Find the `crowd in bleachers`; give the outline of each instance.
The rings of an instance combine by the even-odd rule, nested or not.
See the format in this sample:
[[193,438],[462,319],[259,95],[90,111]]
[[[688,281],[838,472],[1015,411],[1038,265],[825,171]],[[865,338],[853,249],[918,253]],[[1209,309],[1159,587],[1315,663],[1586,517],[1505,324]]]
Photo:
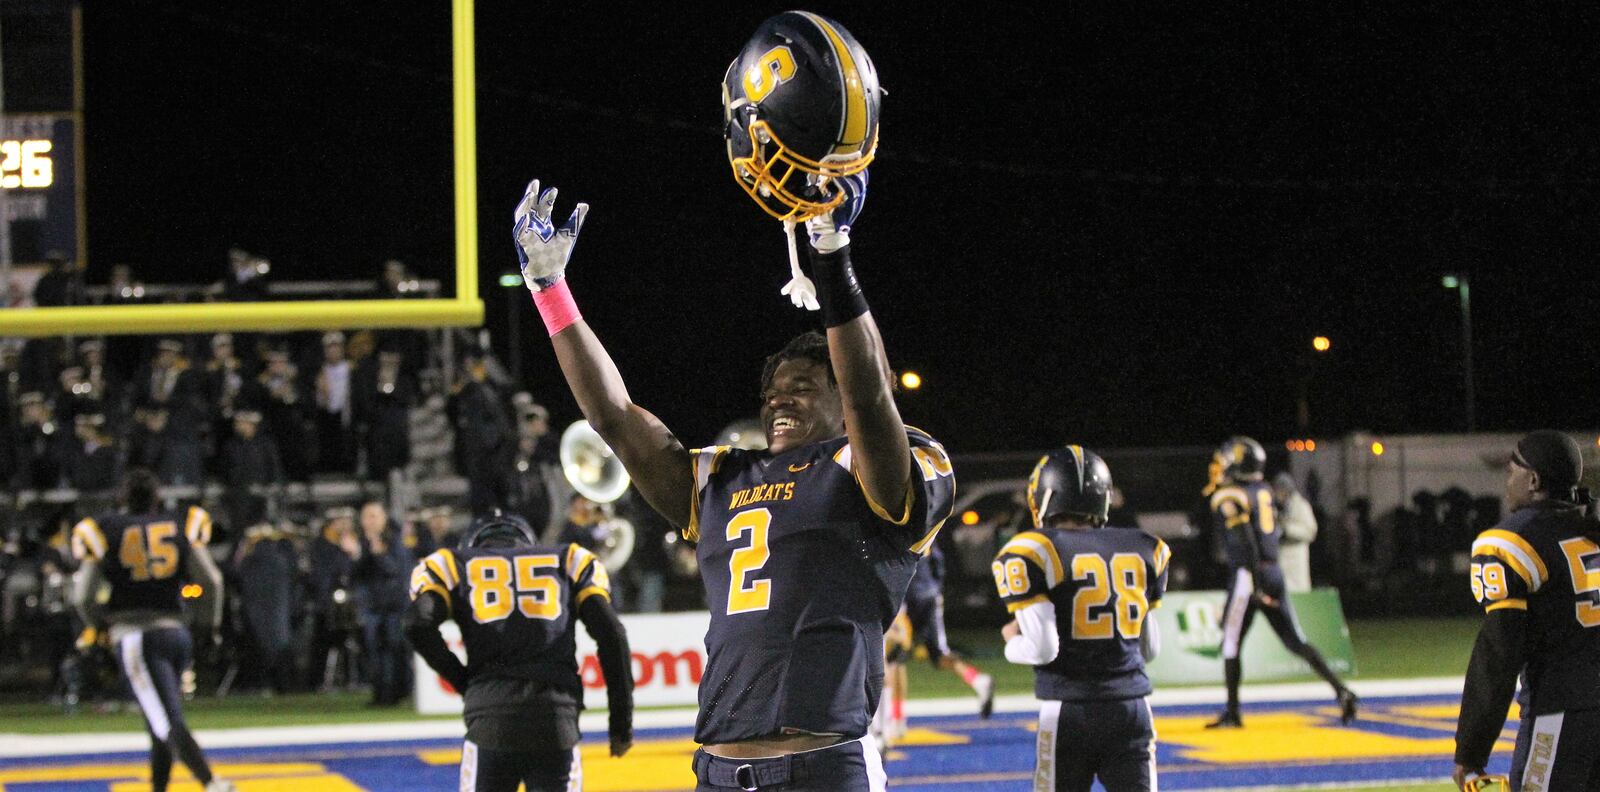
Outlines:
[[[520,514],[552,541],[578,541],[599,550],[602,524],[620,512],[643,530],[628,575],[619,576],[620,597],[636,591],[629,609],[660,609],[664,525],[630,499],[604,508],[575,494],[562,475],[548,412],[526,393],[514,393],[497,362],[475,336],[411,330],[0,339],[0,676],[0,685],[32,686],[22,676],[50,671],[53,694],[70,703],[93,691],[95,646],[73,647],[83,628],[66,598],[74,563],[66,541],[73,522],[113,509],[122,472],[138,466],[156,472],[172,505],[201,504],[214,515],[213,549],[228,579],[229,613],[219,653],[201,660],[224,686],[283,691],[351,686],[370,689],[375,704],[394,704],[410,691],[410,652],[398,628],[411,567],[434,548],[450,545],[472,515],[500,509]],[[85,289],[72,269],[60,262],[39,280],[33,296],[42,305],[161,300],[119,266],[107,288]],[[263,299],[266,263],[236,251],[224,282],[206,289],[207,299]],[[387,262],[371,294],[389,299],[416,294],[415,281],[399,262]],[[435,459],[413,460],[412,425],[429,420],[438,425]],[[424,498],[418,479],[460,481],[458,488]]]

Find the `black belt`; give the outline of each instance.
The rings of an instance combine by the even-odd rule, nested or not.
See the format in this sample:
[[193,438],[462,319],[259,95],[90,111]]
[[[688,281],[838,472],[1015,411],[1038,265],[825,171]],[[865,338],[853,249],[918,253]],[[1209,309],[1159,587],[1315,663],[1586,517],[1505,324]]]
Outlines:
[[[697,777],[713,786],[755,792],[763,787],[788,783],[794,778],[797,761],[801,755],[794,754],[760,759],[734,759],[714,756],[701,750],[694,756],[694,767]],[[803,758],[797,764],[803,764]]]

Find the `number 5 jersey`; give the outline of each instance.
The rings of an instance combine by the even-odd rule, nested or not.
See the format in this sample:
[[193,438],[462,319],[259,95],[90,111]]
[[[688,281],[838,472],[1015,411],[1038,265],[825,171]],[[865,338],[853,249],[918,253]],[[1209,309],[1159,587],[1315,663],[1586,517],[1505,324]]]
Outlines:
[[845,436],[777,453],[721,447],[694,450],[695,488],[690,523],[683,536],[695,543],[711,622],[705,637],[709,661],[700,685],[696,741],[702,744],[727,743],[787,733],[836,734],[851,740],[865,735],[883,683],[883,637],[898,612],[919,557],[930,546],[952,509],[955,483],[949,458],[936,440],[908,426],[913,464],[903,501],[878,505],[866,495],[854,472],[852,450]]

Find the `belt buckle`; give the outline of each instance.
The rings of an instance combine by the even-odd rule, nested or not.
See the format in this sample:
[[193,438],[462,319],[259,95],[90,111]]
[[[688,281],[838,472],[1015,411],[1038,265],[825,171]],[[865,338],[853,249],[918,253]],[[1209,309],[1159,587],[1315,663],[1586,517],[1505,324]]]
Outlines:
[[757,792],[758,788],[756,781],[755,769],[752,765],[747,763],[736,768],[734,772],[734,780],[741,788],[745,792]]

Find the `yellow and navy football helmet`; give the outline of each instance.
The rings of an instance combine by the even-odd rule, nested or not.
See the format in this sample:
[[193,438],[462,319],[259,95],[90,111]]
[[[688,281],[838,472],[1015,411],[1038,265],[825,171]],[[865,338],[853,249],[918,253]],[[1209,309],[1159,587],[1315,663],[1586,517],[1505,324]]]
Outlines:
[[792,10],[765,20],[728,68],[722,88],[728,158],[736,181],[764,211],[778,219],[798,222],[830,212],[845,199],[844,191],[829,188],[829,180],[863,171],[873,160],[878,142],[881,91],[875,67],[864,49],[843,26],[817,14]]
[[1263,476],[1266,460],[1265,449],[1256,441],[1248,436],[1233,436],[1219,446],[1213,457],[1214,465],[1220,466],[1220,473],[1224,479],[1241,482],[1260,480]]
[[492,543],[516,546],[533,546],[538,544],[538,535],[525,519],[515,514],[507,514],[498,509],[491,514],[477,518],[459,540],[459,547],[464,550],[488,545]]
[[1111,499],[1112,479],[1108,466],[1098,455],[1076,444],[1046,454],[1035,466],[1027,484],[1027,500],[1034,526],[1040,528],[1046,527],[1052,517],[1062,514],[1083,517],[1097,527],[1106,524]]

